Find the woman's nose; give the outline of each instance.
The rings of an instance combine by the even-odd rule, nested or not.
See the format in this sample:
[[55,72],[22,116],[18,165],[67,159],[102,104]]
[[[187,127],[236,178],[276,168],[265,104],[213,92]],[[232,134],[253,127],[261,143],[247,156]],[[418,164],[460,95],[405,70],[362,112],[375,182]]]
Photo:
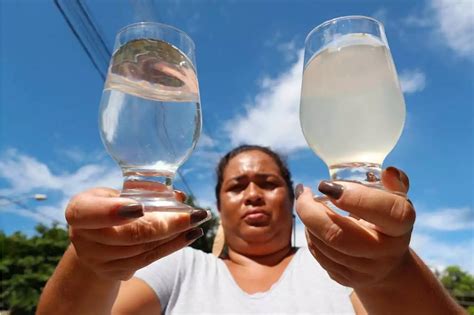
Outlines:
[[257,203],[261,203],[263,201],[263,197],[261,189],[255,184],[251,182],[247,187],[247,188],[245,192],[245,204],[248,205]]

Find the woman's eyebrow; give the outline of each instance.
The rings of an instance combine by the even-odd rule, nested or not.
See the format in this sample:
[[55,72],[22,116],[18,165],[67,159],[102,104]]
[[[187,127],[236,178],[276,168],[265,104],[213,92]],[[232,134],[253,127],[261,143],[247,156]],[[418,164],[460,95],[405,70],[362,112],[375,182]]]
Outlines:
[[274,178],[278,178],[282,177],[278,174],[272,173],[258,173],[250,176],[247,174],[240,175],[233,177],[230,178],[223,182],[226,184],[233,181],[240,182],[244,181],[249,179],[249,177],[256,177],[258,181],[259,180],[265,180],[269,178],[270,177]]

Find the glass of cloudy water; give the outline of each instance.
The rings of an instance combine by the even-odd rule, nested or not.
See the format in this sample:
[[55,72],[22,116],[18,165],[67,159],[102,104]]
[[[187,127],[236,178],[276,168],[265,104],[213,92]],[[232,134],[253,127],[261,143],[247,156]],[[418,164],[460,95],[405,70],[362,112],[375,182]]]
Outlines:
[[99,120],[101,138],[108,152],[122,169],[124,180],[121,196],[132,198],[143,204],[146,211],[190,211],[190,207],[175,200],[172,185],[172,181],[180,165],[184,163],[194,149],[201,131],[201,115],[199,91],[195,59],[194,44],[191,38],[183,32],[171,26],[149,22],[144,22],[130,25],[120,30],[116,37],[114,51],[110,64],[100,105]]
[[336,181],[347,180],[381,188],[380,178],[383,161],[396,144],[401,134],[405,119],[405,103],[382,23],[372,18],[361,16],[348,16],[334,19],[323,23],[311,31],[305,41],[304,69],[300,105],[300,121],[303,133],[310,147],[328,166],[331,179]]

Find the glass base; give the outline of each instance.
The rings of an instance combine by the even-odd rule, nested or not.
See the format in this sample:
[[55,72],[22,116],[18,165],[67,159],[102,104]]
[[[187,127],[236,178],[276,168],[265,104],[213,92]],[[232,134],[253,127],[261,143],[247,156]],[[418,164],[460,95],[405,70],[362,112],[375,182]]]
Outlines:
[[382,165],[373,163],[353,162],[355,163],[345,163],[333,165],[330,166],[329,169],[331,180],[336,181],[344,181],[355,182],[363,184],[367,186],[379,188],[383,188],[381,182],[381,175],[382,171],[381,166]]
[[[381,178],[382,170],[380,164],[370,163],[359,163],[344,163],[330,166],[329,169],[331,181],[338,182],[346,182],[357,183],[371,188],[378,189],[407,198],[406,193],[388,190],[382,185]],[[336,207],[327,196],[323,195],[321,196],[314,196],[314,200],[321,202],[334,211],[341,214],[341,212],[347,213],[347,212]]]
[[166,212],[190,212],[194,209],[192,207],[176,200],[172,184],[174,173],[154,172],[139,170],[126,170],[124,173],[124,182],[122,191],[120,196],[133,199],[142,204],[145,212],[155,211]]

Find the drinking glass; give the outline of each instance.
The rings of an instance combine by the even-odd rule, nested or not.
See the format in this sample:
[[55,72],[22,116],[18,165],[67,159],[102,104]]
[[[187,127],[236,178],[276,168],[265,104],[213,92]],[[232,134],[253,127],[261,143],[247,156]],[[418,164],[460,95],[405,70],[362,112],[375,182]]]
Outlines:
[[323,23],[312,30],[307,37],[305,43],[304,67],[300,106],[300,121],[303,133],[309,146],[328,165],[331,181],[353,181],[369,186],[381,188],[380,176],[383,161],[396,144],[401,134],[405,118],[405,103],[382,23],[372,18],[361,16],[347,16],[337,18]]
[[158,23],[143,22],[130,25],[120,30],[116,37],[114,52],[111,59],[100,105],[99,119],[100,135],[106,149],[122,169],[124,180],[121,196],[131,198],[143,204],[145,211],[190,211],[192,208],[175,200],[172,183],[179,166],[183,164],[193,151],[199,137],[202,123],[201,118],[200,99],[195,60],[194,43],[188,35],[174,27]]

